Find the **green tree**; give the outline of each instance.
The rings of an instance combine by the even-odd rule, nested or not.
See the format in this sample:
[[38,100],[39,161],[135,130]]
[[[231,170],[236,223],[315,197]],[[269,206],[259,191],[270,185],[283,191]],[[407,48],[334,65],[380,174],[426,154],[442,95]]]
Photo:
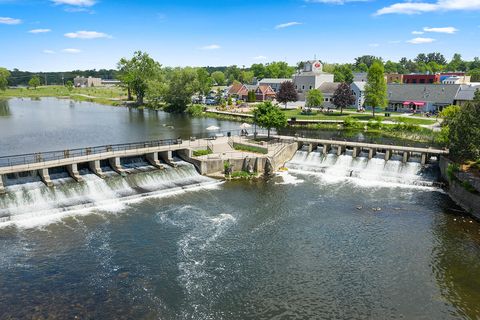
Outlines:
[[225,74],[221,71],[216,71],[212,73],[211,76],[214,81],[218,86],[222,86],[225,85]]
[[343,109],[355,103],[355,97],[353,94],[349,84],[345,82],[339,85],[335,91],[333,97],[333,103],[336,107],[341,109],[341,114],[343,114]]
[[344,64],[345,65],[337,65],[334,70],[334,82],[343,82],[352,83],[354,78],[353,73],[350,67],[349,66]]
[[10,77],[10,73],[7,69],[3,68],[0,68],[0,89],[1,91],[5,91],[7,89],[8,85],[8,78]]
[[252,90],[248,92],[248,95],[247,102],[256,102],[256,96],[255,91]]
[[33,87],[35,89],[42,84],[41,83],[39,76],[38,78],[38,76],[34,76],[29,80],[28,85],[29,87]]
[[165,95],[165,102],[169,105],[164,109],[169,112],[179,113],[183,113],[191,102],[191,99],[196,90],[197,85],[196,80],[197,73],[196,73],[195,69],[187,67],[188,68],[177,68],[172,71],[168,84]]
[[372,64],[376,61],[381,61],[383,60],[379,57],[374,56],[370,55],[366,55],[359,57],[355,58],[355,65],[357,68],[361,65],[364,64],[368,67],[366,68],[370,68]]
[[470,76],[471,76],[471,81],[474,82],[480,82],[480,68],[476,68],[478,69],[473,69],[468,72],[467,74]]
[[279,90],[276,95],[276,98],[278,102],[286,104],[285,105],[285,110],[287,107],[287,103],[290,102],[294,102],[298,100],[298,95],[294,85],[292,81],[286,81],[282,83],[281,84]]
[[[451,156],[456,160],[461,161],[466,161],[471,160],[476,161],[480,159],[480,102],[472,102],[460,108],[455,112],[452,112],[446,120],[448,128],[448,142]],[[480,101],[480,95],[476,97]]]
[[252,71],[242,71],[241,74],[241,82],[248,84],[251,84],[253,80],[254,76],[254,72]]
[[265,72],[264,76],[267,78],[290,78],[293,74],[295,70],[295,67],[291,67],[285,62],[274,62],[267,64],[265,68]]
[[196,91],[198,91],[201,95],[206,96],[207,96],[211,89],[212,88],[213,80],[205,68],[198,68],[197,70],[196,85]]
[[359,65],[355,67],[355,70],[358,72],[367,72],[368,70],[368,66],[364,63],[360,63]]
[[312,108],[313,107],[320,107],[323,105],[324,101],[323,93],[320,90],[316,89],[312,89],[308,91],[306,97],[306,107]]
[[265,66],[262,63],[258,64],[252,64],[249,70],[253,72],[255,77],[257,77],[257,79],[261,79],[265,78],[266,70],[265,71]]
[[68,90],[71,91],[73,90],[74,86],[73,82],[70,80],[68,80],[65,85]]
[[117,65],[119,72],[120,78],[126,85],[136,96],[138,105],[143,105],[146,92],[148,88],[148,82],[152,79],[157,78],[162,66],[146,53],[138,50],[130,60],[123,58]]
[[385,63],[384,68],[386,73],[398,73],[399,71],[398,64],[389,60]]
[[286,127],[288,123],[286,115],[280,109],[277,105],[273,105],[273,102],[267,101],[260,104],[258,104],[253,113],[254,117],[256,123],[262,127],[266,128],[268,131],[268,139],[270,136],[270,131],[272,128],[279,129]]
[[367,77],[367,83],[365,87],[365,101],[366,105],[372,107],[373,116],[375,116],[375,108],[378,107],[382,108],[387,106],[388,102],[387,95],[387,86],[384,75],[384,69],[383,64],[379,61],[375,61],[369,69]]

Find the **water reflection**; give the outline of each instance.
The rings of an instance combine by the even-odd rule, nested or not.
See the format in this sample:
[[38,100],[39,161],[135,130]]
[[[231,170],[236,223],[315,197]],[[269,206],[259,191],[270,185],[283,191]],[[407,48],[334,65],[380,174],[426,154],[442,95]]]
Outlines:
[[[480,252],[480,224],[469,216],[463,216],[456,214],[447,214],[445,215],[439,215],[435,224],[433,233],[436,237],[436,245],[433,250],[432,265],[433,272],[435,276],[443,298],[456,308],[456,313],[461,317],[467,319],[480,319],[480,306],[478,303],[480,300],[480,263],[478,259],[478,252]],[[455,206],[450,200],[445,205]],[[451,211],[450,208],[445,208],[445,212]]]
[[11,116],[11,113],[8,102],[7,100],[0,100],[0,116],[3,117],[7,117]]

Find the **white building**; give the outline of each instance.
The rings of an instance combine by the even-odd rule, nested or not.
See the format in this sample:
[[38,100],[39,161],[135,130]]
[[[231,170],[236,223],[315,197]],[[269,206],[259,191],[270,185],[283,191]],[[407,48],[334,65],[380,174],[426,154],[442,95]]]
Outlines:
[[365,99],[365,88],[366,82],[364,81],[356,81],[351,84],[351,88],[352,92],[355,97],[355,106],[357,110],[363,107],[364,107]]
[[442,84],[470,84],[471,76],[449,76],[442,81]]
[[333,83],[334,77],[335,75],[323,72],[323,66],[321,62],[317,60],[313,60],[311,61],[307,61],[304,65],[304,69],[298,73],[293,76],[293,81],[299,97],[299,100],[305,100],[306,94],[309,90],[318,89],[323,83],[328,82]]

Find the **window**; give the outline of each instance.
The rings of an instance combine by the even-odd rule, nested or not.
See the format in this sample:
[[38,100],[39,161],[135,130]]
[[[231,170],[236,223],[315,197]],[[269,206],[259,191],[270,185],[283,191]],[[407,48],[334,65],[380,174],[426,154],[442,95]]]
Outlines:
[[306,89],[305,88],[304,84],[303,86],[302,84],[302,90]]
[[311,91],[312,87],[312,86],[310,86],[309,88]]

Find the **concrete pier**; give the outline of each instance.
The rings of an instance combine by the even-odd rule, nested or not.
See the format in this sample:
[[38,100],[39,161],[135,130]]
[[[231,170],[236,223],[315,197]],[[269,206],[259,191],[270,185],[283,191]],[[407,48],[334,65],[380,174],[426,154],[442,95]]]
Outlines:
[[373,156],[374,158],[377,152],[377,149],[375,148],[369,148],[369,152],[368,157],[369,160],[373,158]]
[[164,151],[159,153],[160,157],[164,162],[173,167],[174,167],[178,166],[174,163],[173,154],[172,156],[172,151],[168,150],[170,151]]
[[323,144],[323,155],[327,155],[329,152],[331,148],[331,145],[329,144]]
[[362,150],[358,147],[353,147],[352,158],[357,158],[360,153],[360,150]]
[[410,152],[408,151],[404,151],[403,153],[403,157],[402,161],[403,163],[407,163],[409,160],[410,156]]
[[38,173],[42,181],[45,185],[49,187],[53,187],[54,186],[49,175],[49,171],[48,168],[44,168],[46,169],[42,169],[38,170]]
[[98,160],[94,160],[96,161],[90,161],[89,164],[89,169],[95,174],[99,177],[103,179],[104,177],[105,179],[105,175],[102,170],[100,165],[100,161]]
[[386,161],[390,160],[392,155],[392,151],[390,150],[386,150],[385,155],[385,161]]
[[146,158],[149,163],[153,166],[160,169],[164,169],[164,166],[160,163],[158,155],[158,153],[156,152],[152,153],[150,153],[146,154]]
[[111,167],[114,171],[120,174],[124,174],[125,172],[125,171],[122,167],[120,161],[120,157],[116,157],[108,159]]
[[5,189],[3,182],[3,179],[1,174],[0,176],[0,194],[4,194],[6,192]]
[[429,157],[430,156],[426,153],[422,153],[421,156],[421,165],[426,165],[428,161]]
[[346,147],[344,146],[338,146],[337,149],[337,156],[341,156],[344,152],[345,154]]
[[68,172],[73,179],[78,182],[83,182],[84,180],[80,175],[78,171],[78,167],[76,163],[65,166],[66,167]]

